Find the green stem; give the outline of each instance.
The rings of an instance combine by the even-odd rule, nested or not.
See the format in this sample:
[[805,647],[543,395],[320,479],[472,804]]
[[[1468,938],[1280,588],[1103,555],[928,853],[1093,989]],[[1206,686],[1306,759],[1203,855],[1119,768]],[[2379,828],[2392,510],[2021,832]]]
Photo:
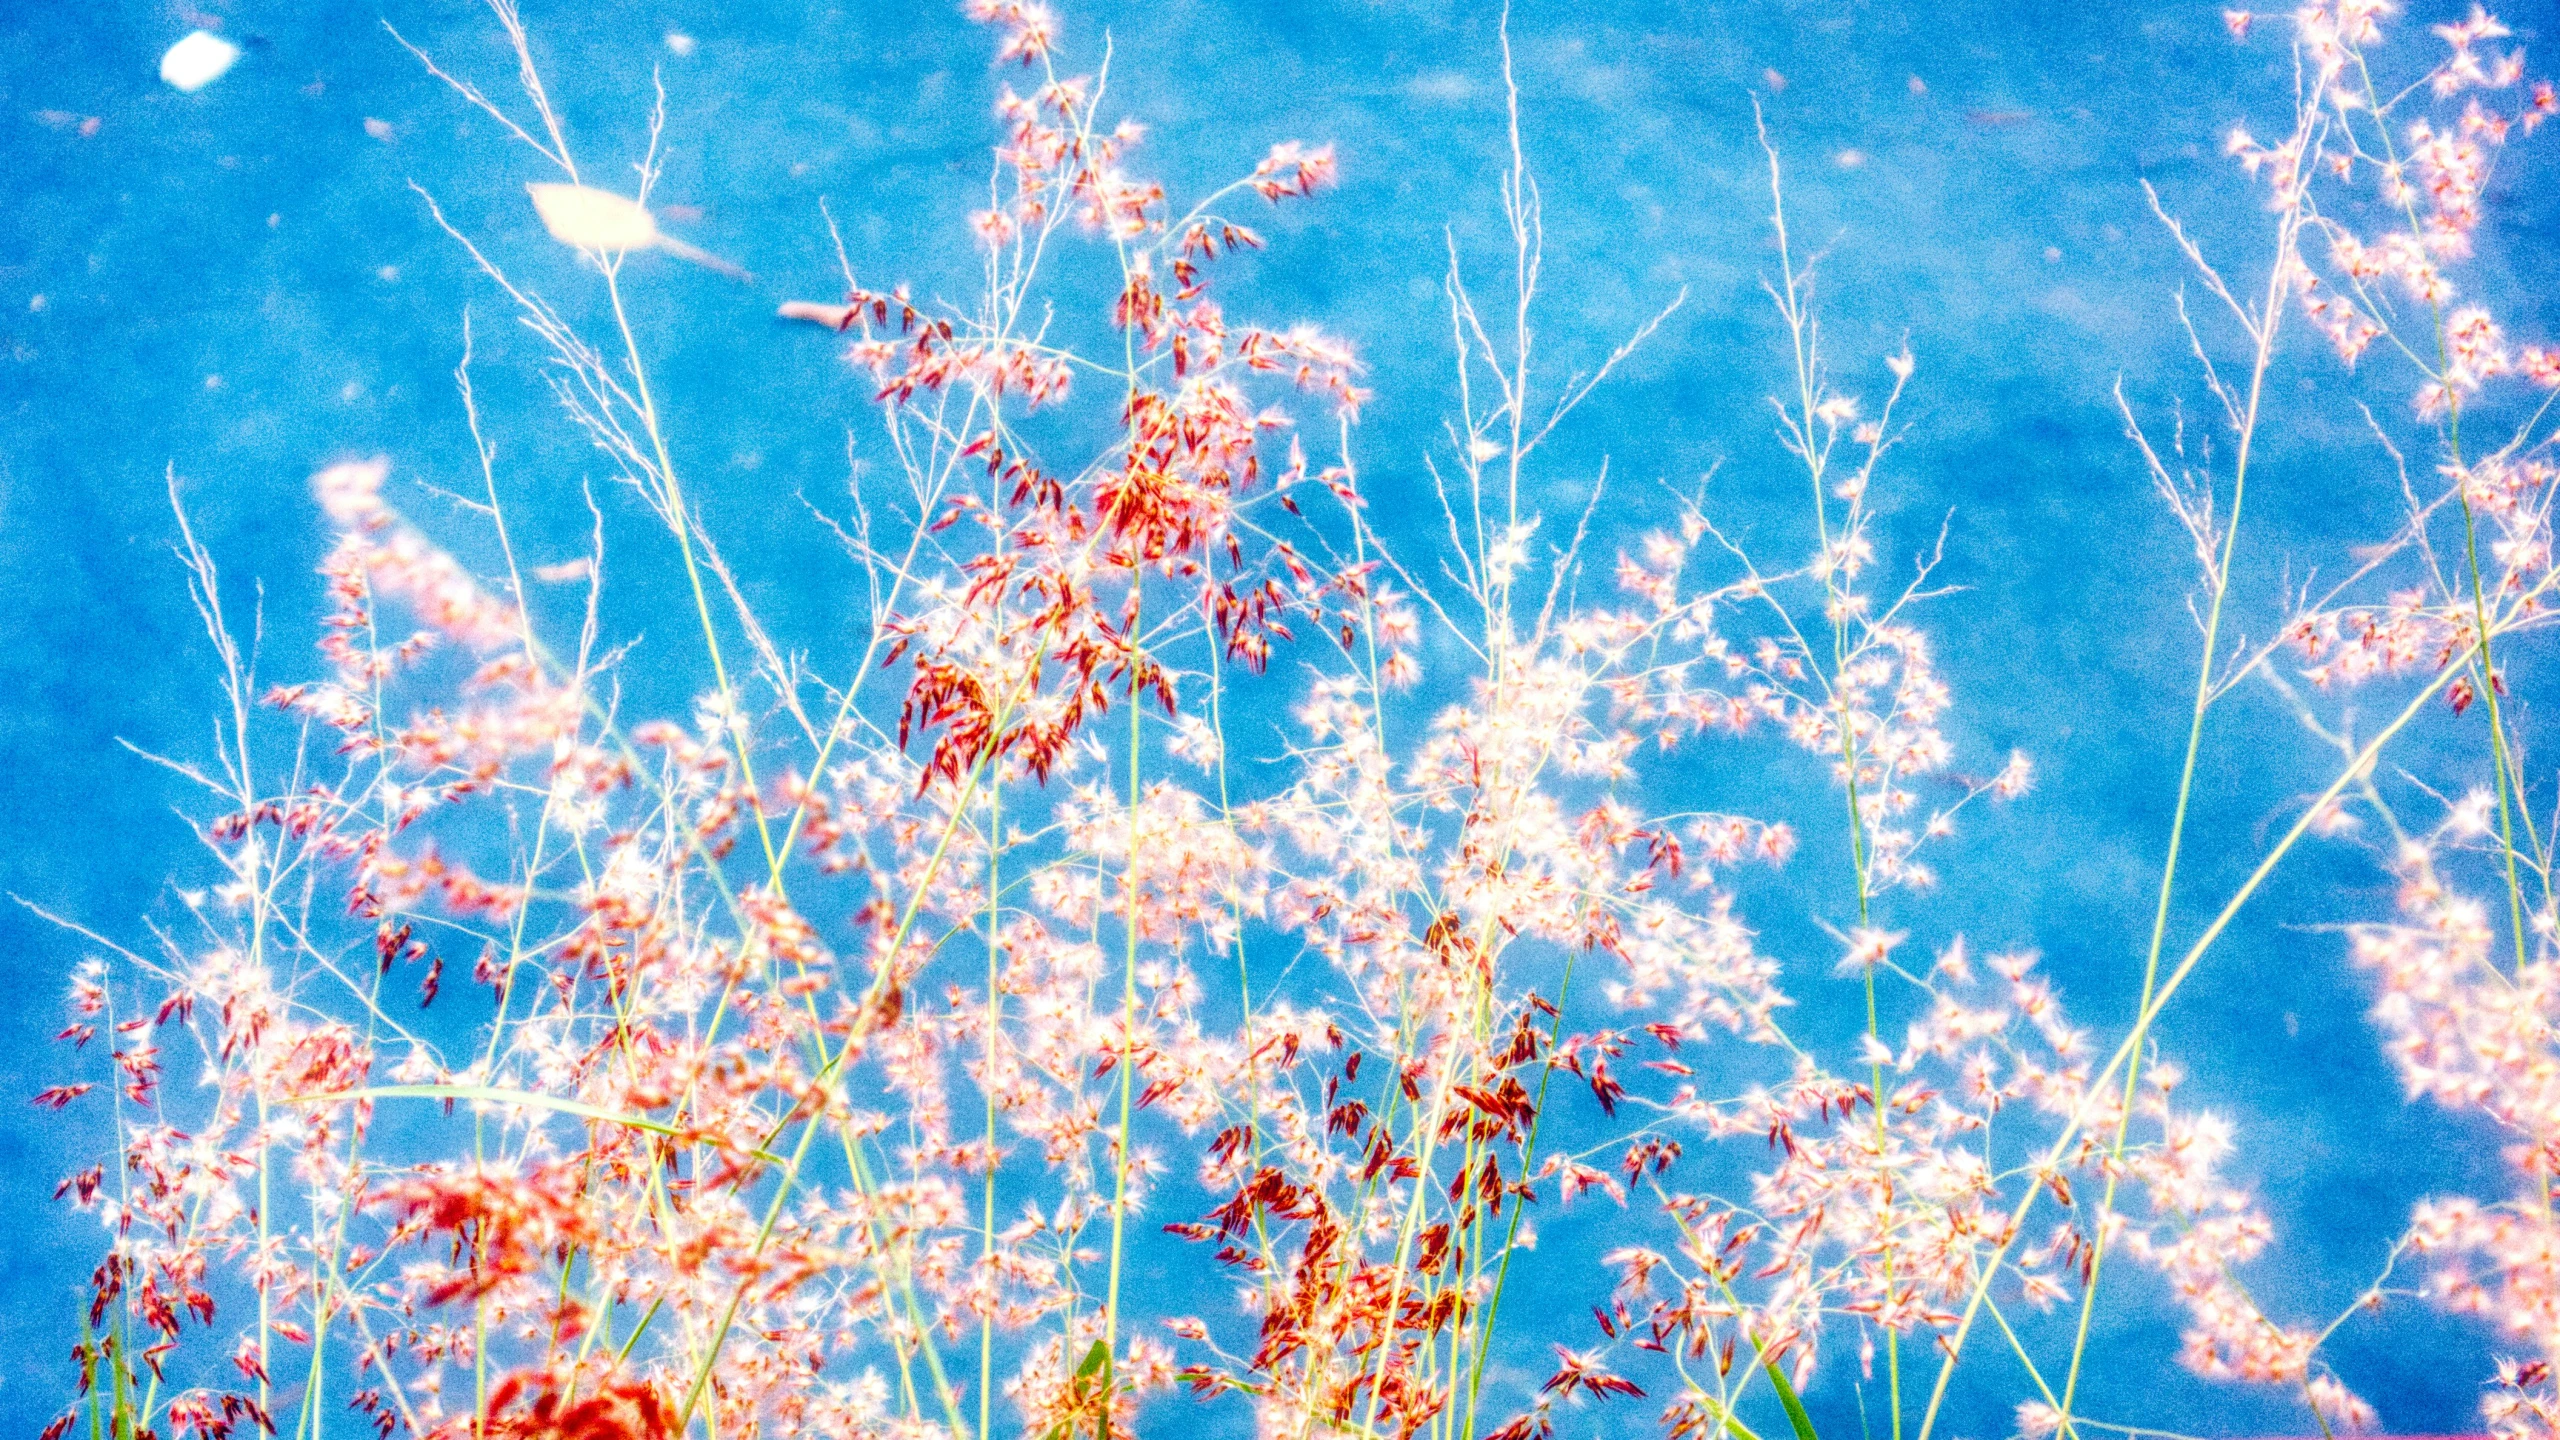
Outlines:
[[[1475,1435],[1479,1394],[1507,1284],[1508,1269],[1516,1249],[1516,1239],[1526,1205],[1515,1205],[1507,1228],[1493,1288],[1479,1330],[1475,1354],[1470,1367],[1464,1429],[1460,1433],[1469,1440]],[[1561,1039],[1575,953],[1569,949],[1560,982],[1555,1022],[1549,1043],[1550,1059],[1542,1074],[1519,1170],[1525,1181],[1532,1167],[1539,1129],[1544,1114],[1547,1093],[1557,1067],[1552,1056]]]
[[2277,258],[2254,326],[2256,345],[2249,390],[2237,442],[2231,508],[2214,574],[2170,835],[2159,883],[2136,1024],[2131,1034],[2121,1102],[2090,1257],[2090,1268],[2059,1408],[2061,1434],[2075,1437],[2071,1411],[2084,1362],[2109,1235],[2108,1219],[2113,1213],[2143,1061],[2142,1047],[2148,1033],[2205,721],[2212,701],[2219,626],[2227,596],[2266,379],[2284,312],[2284,292],[2295,251],[2301,213],[2297,206],[2280,224]]
[[978,1438],[984,1440],[991,1435],[992,1373],[992,1343],[996,1192],[997,1101],[995,1092],[998,1034],[1001,1012],[999,964],[1001,952],[999,886],[1002,845],[1002,777],[991,790],[988,850],[987,1010],[985,1045],[985,1177],[982,1213],[982,1264],[987,1265],[990,1289],[981,1318],[979,1355]]
[[1137,970],[1140,922],[1139,821],[1142,782],[1140,701],[1143,571],[1137,570],[1133,579],[1129,633],[1129,778],[1127,820],[1128,853],[1125,869],[1124,952],[1122,1025],[1114,1190],[1104,1336],[1106,1364],[1098,1430],[1100,1440],[1110,1440],[1125,1251],[1125,1228],[1130,1170],[1135,1071],[1137,1067]]

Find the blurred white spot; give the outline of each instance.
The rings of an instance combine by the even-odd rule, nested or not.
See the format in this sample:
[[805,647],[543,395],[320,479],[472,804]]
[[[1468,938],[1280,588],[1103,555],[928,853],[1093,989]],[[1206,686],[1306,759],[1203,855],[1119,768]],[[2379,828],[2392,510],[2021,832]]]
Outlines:
[[394,138],[394,128],[391,123],[377,118],[368,117],[362,122],[366,133],[375,140],[388,143]]
[[536,579],[548,583],[566,583],[585,579],[593,572],[590,558],[582,557],[569,561],[536,567],[532,573]]
[[49,307],[49,298],[40,292],[31,296],[28,303],[29,313],[41,313]]
[[208,391],[215,391],[221,389],[224,382],[219,374],[207,374],[203,380],[203,388]]
[[2058,263],[2062,258],[2062,251],[2057,247],[2047,247],[2043,252],[2043,258],[2048,263]]
[[339,398],[344,402],[352,402],[360,398],[364,392],[361,382],[350,380],[339,390]]
[[1914,95],[1923,95],[1927,93],[1928,88],[1925,82],[1916,74],[1908,77],[1907,82],[1908,90]]
[[164,82],[184,93],[194,93],[224,75],[239,58],[239,48],[227,41],[202,29],[191,32],[168,49],[160,60],[159,73]]
[[380,280],[387,282],[396,282],[400,277],[399,267],[395,265],[386,265],[377,270],[377,275]]
[[838,330],[844,329],[853,313],[850,305],[832,304],[794,300],[782,303],[776,311],[778,318],[806,321]]
[[695,52],[697,45],[695,38],[682,32],[670,31],[664,36],[664,43],[669,51],[679,57],[689,57]]
[[280,213],[272,213],[267,217],[266,224],[271,229],[277,229],[280,225]]
[[1853,148],[1838,152],[1833,158],[1836,164],[1843,168],[1855,169],[1864,165],[1868,158],[1863,151]]
[[647,248],[660,238],[652,215],[635,201],[594,188],[562,183],[535,183],[527,187],[538,214],[548,232],[559,242],[586,249],[617,251]]
[[652,214],[636,201],[592,187],[553,182],[529,184],[527,190],[546,229],[557,241],[582,249],[608,253],[657,248],[737,278],[747,278],[737,266],[660,231]]
[[1782,93],[1788,82],[1783,74],[1772,67],[1764,69],[1762,78],[1772,93]]

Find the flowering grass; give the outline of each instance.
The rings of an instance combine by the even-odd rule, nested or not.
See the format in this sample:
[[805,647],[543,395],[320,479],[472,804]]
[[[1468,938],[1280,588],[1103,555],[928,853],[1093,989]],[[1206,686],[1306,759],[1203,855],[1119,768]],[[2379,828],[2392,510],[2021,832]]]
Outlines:
[[[2197,430],[2120,390],[2129,442],[2194,542],[2195,690],[2135,1013],[2104,1032],[2070,1018],[2024,932],[1973,943],[1932,925],[1933,845],[2033,783],[2027,757],[1958,754],[1927,631],[1936,557],[1879,555],[1875,519],[1920,358],[1826,355],[1809,262],[1788,230],[1780,143],[1767,133],[1775,441],[1799,468],[1806,545],[1764,565],[1701,486],[1604,553],[1605,466],[1578,515],[1536,514],[1558,434],[1661,319],[1636,327],[1586,376],[1544,362],[1541,198],[1512,94],[1502,256],[1445,256],[1453,386],[1443,441],[1414,485],[1364,475],[1355,420],[1382,376],[1316,323],[1230,320],[1218,284],[1262,208],[1323,203],[1334,152],[1297,139],[1196,199],[1142,178],[1146,135],[1047,8],[981,0],[1002,85],[974,296],[946,303],[845,273],[843,299],[783,307],[842,333],[850,377],[878,400],[877,455],[837,532],[868,578],[857,664],[825,674],[771,640],[671,458],[670,430],[717,420],[661,413],[621,277],[648,250],[733,269],[657,228],[655,139],[628,197],[572,149],[511,0],[490,6],[521,64],[504,102],[421,52],[426,69],[503,129],[551,238],[581,251],[611,327],[585,336],[422,191],[421,203],[550,349],[553,391],[640,509],[663,523],[693,621],[691,714],[627,714],[597,552],[539,578],[587,589],[573,614],[533,604],[464,355],[457,373],[500,573],[476,574],[395,502],[389,459],[339,461],[312,481],[335,537],[315,663],[271,682],[180,510],[180,556],[223,670],[217,749],[164,761],[202,784],[214,878],[190,916],[75,973],[63,1084],[37,1098],[97,1135],[102,1157],[60,1191],[106,1226],[65,1410],[46,1437],[287,1435],[1101,1437],[1223,1424],[1265,1435],[1537,1440],[1570,1428],[1812,1437],[1807,1389],[1849,1371],[1871,1433],[1930,1440],[1957,1375],[2013,1392],[2021,1435],[2147,1434],[2146,1416],[2081,1414],[2101,1306],[2180,1305],[2186,1367],[2208,1381],[2282,1386],[2323,1435],[2376,1422],[2325,1346],[2366,1307],[2428,1303],[2476,1317],[2508,1358],[2480,1380],[2496,1434],[2560,1433],[2553,842],[2532,812],[2506,659],[2549,613],[2552,350],[2511,341],[2461,287],[2493,164],[2560,106],[2485,13],[2388,43],[2374,0],[2228,18],[2235,43],[2289,47],[2297,80],[2266,140],[2232,131],[2233,203],[2263,206],[2258,249],[2211,255],[2161,216],[2195,271],[2194,353],[2217,411]],[[2305,844],[2362,842],[2398,887],[2391,915],[2341,915],[2383,1045],[2419,1103],[2489,1122],[2511,1141],[2506,1194],[2429,1199],[2341,1316],[2270,1315],[2249,1280],[2282,1239],[2225,1170],[2242,1136],[2185,1100],[2156,1026],[2266,880]],[[2224,630],[2270,369],[2292,343],[2407,376],[2407,411],[2372,421],[2404,496],[2334,580],[2287,595],[2278,640],[2234,648]],[[2197,753],[2235,690],[2278,693],[2335,777],[2258,838],[2189,835]],[[1804,957],[1766,954],[1750,923],[1753,880],[1817,827],[1846,837],[1811,983],[1855,986],[1865,1034],[1834,1054],[1787,1024]],[[1669,809],[1680,766],[1757,763],[1776,745],[1818,756],[1833,784],[1769,815]],[[2389,753],[2421,719],[2458,721],[2482,784],[2451,798],[2400,780]],[[2193,936],[2173,931],[2187,848],[2251,842],[2256,869]],[[1535,1247],[1538,1216],[1607,1208],[1598,1268]],[[1436,545],[1374,519],[1384,505],[1431,507]],[[163,1087],[164,1045],[206,1077],[192,1093]],[[1277,741],[1235,716],[1286,713]]]

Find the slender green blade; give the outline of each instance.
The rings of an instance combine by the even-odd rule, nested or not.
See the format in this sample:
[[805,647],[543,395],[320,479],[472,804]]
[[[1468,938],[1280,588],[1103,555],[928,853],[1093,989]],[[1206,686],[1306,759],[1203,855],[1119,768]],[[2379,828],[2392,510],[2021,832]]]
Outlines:
[[1089,1378],[1102,1371],[1109,1361],[1110,1353],[1105,1342],[1097,1340],[1079,1365],[1075,1373],[1077,1379]]
[[1774,1387],[1792,1427],[1796,1440],[1820,1440],[1797,1394],[1775,1361],[1764,1361],[1764,1368]]

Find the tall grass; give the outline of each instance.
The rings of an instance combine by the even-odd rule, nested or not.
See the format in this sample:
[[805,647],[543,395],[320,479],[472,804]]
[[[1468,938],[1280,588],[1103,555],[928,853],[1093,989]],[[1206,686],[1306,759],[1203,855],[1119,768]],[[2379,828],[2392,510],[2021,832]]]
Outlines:
[[[597,551],[538,580],[586,586],[583,606],[536,602],[508,517],[561,499],[482,436],[467,344],[456,377],[500,574],[476,575],[398,506],[387,459],[332,464],[313,483],[335,535],[316,665],[279,686],[254,672],[213,555],[178,518],[181,559],[222,671],[215,751],[166,761],[203,787],[214,885],[135,944],[64,921],[105,954],[74,977],[68,1083],[40,1096],[107,1149],[62,1192],[107,1223],[61,1435],[628,1437],[1114,1435],[1226,1425],[1264,1435],[1540,1440],[1577,1420],[1693,1439],[1815,1433],[1807,1388],[1843,1370],[1871,1433],[1930,1440],[1955,1380],[2014,1395],[2021,1434],[2144,1435],[2152,1417],[2083,1415],[2083,1388],[2102,1307],[2182,1306],[2191,1371],[2284,1387],[2323,1434],[2375,1423],[2326,1346],[2416,1256],[2428,1298],[2486,1319],[2503,1354],[2484,1411],[2501,1435],[2560,1429],[2560,1243],[2548,1192],[2560,1135],[2551,828],[2535,824],[2506,665],[2549,612],[2552,351],[2514,345],[2455,289],[2497,155],[2556,108],[2478,11],[2423,61],[2386,48],[2374,0],[2323,1],[2285,18],[2296,72],[2280,141],[2228,140],[2267,214],[2259,251],[2214,256],[2161,216],[2210,305],[2188,324],[2219,447],[2119,387],[2132,452],[2194,543],[2195,686],[2157,879],[2134,1013],[2099,1029],[2069,1019],[2022,926],[1981,952],[1932,918],[1933,845],[2032,784],[2026,757],[1959,755],[1927,630],[1938,555],[1881,555],[1877,512],[1922,360],[1831,354],[1767,133],[1776,444],[1802,471],[1802,550],[1764,565],[1703,486],[1619,535],[1628,485],[1568,468],[1549,447],[1683,296],[1574,376],[1549,361],[1541,204],[1507,47],[1506,253],[1445,256],[1453,390],[1442,439],[1415,484],[1369,478],[1353,423],[1380,376],[1316,325],[1229,319],[1218,286],[1260,208],[1321,202],[1333,152],[1287,140],[1234,182],[1186,203],[1139,172],[1140,135],[1043,6],[975,0],[1006,78],[974,297],[946,306],[844,275],[844,300],[784,307],[836,328],[880,415],[840,536],[866,576],[855,662],[832,674],[773,641],[679,473],[670,439],[718,418],[663,411],[621,275],[659,236],[649,212],[662,122],[627,197],[572,151],[512,0],[490,0],[520,67],[505,103],[420,52],[428,71],[501,126],[611,326],[592,342],[423,191],[421,203],[547,346],[562,407],[666,532],[690,613],[691,714],[628,714]],[[2307,840],[2373,838],[2400,910],[2348,919],[2386,1050],[2424,1102],[2485,1116],[2513,1137],[2511,1194],[2429,1201],[2336,1320],[2271,1317],[2248,1288],[2273,1227],[2225,1171],[2232,1125],[2185,1102],[2157,1024],[2264,883]],[[2231,646],[2244,506],[2281,356],[2311,336],[2413,375],[2411,414],[2372,422],[2405,503],[2328,590],[2283,595],[2279,641]],[[2195,893],[2191,801],[2229,696],[2254,683],[2280,694],[2335,777],[2276,824],[2234,893]],[[1846,872],[1818,879],[1828,954],[1771,955],[1750,926],[1754,866],[1789,863],[1799,830],[1837,835]],[[1838,787],[1750,816],[1678,809],[1682,766],[1762,763],[1773,742],[1817,756]],[[1864,1033],[1837,1054],[1790,1028],[1786,978],[1811,962],[1856,986]],[[2401,781],[2390,757],[2422,727],[2463,733],[2487,786],[2450,799]],[[1539,1252],[1534,1217],[1609,1206],[1604,1257]],[[1069,246],[1108,257],[1107,294],[1059,276]],[[202,1060],[200,1092],[162,1086],[163,1042]],[[1528,508],[1561,477],[1588,495],[1577,516]],[[2323,691],[2382,688],[2379,729]],[[1375,515],[1428,506],[1433,543]]]

